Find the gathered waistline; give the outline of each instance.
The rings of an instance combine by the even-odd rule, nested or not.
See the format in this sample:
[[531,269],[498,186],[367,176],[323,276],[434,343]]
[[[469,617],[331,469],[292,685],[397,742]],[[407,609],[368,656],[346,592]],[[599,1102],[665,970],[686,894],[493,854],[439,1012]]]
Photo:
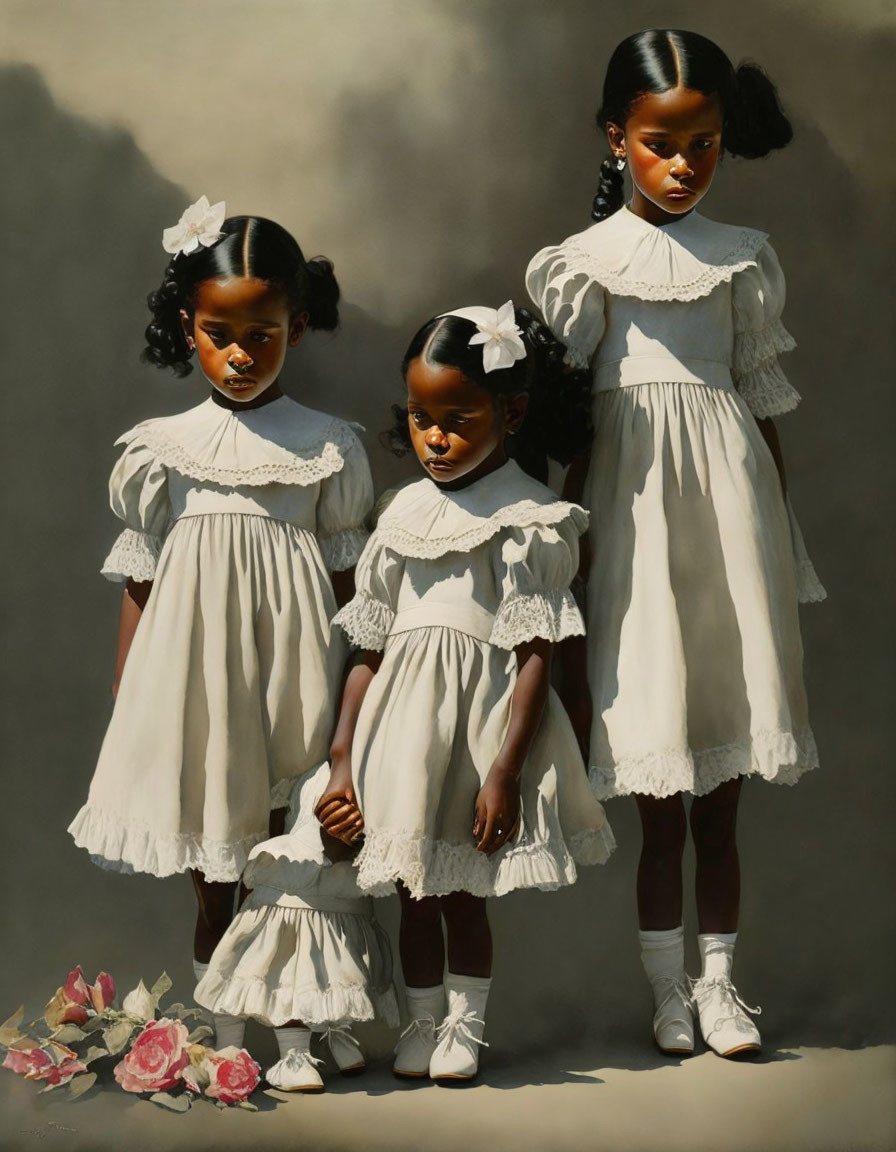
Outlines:
[[396,613],[389,632],[390,636],[425,627],[446,627],[463,633],[483,642],[489,642],[494,625],[494,615],[474,603],[469,603],[462,605],[429,601],[424,601],[417,605],[401,610]]
[[597,392],[654,383],[689,383],[731,391],[733,384],[730,365],[726,362],[696,357],[677,357],[666,355],[628,356],[614,361],[596,363],[594,367],[594,388]]
[[255,903],[315,911],[361,915],[372,915],[372,897],[362,895],[357,898],[307,894],[301,897],[291,893],[286,893],[272,885],[258,885],[251,890],[250,899]]

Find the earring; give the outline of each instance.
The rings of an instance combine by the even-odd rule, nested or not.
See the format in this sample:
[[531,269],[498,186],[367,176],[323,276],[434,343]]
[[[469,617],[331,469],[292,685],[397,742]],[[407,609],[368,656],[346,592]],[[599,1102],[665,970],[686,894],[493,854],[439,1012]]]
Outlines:
[[616,159],[616,169],[620,172],[624,171],[626,164],[626,159],[624,155],[619,155]]
[[191,336],[186,336],[186,342],[188,349],[192,352],[195,348],[195,339]]

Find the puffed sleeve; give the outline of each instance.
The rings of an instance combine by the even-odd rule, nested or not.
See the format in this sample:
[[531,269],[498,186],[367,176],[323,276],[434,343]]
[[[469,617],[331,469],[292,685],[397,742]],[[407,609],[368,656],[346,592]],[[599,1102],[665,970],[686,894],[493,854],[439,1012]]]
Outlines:
[[748,268],[735,276],[732,291],[735,335],[732,368],[732,376],[736,387],[753,414],[760,419],[781,414],[795,408],[800,400],[799,394],[788,381],[778,362],[778,354],[794,349],[795,341],[782,324],[781,317],[785,301],[785,281],[779,262],[771,246],[766,243],[758,253],[756,266]]
[[526,273],[526,287],[533,302],[540,311],[553,335],[566,347],[565,363],[573,368],[586,369],[605,331],[605,291],[564,247],[556,246],[543,249],[531,260]]
[[341,628],[353,644],[362,649],[379,651],[383,649],[394,618],[395,600],[402,559],[383,545],[375,530],[358,560],[355,575],[355,596],[333,617],[332,624]]
[[587,527],[587,512],[571,505],[571,515],[556,525],[539,525],[511,529],[502,541],[499,576],[502,596],[490,638],[492,644],[508,650],[539,636],[554,643],[571,636],[584,634],[584,622],[570,590],[579,562],[578,537]]
[[167,471],[152,451],[138,440],[131,440],[111,473],[109,485],[111,508],[127,525],[115,542],[101,569],[103,575],[111,581],[122,582],[129,578],[139,581],[150,581],[154,579],[157,562],[171,519]]
[[342,468],[323,479],[317,509],[318,542],[328,571],[343,571],[356,565],[369,535],[365,525],[373,503],[373,484],[366,454],[359,440],[355,437],[344,455]]

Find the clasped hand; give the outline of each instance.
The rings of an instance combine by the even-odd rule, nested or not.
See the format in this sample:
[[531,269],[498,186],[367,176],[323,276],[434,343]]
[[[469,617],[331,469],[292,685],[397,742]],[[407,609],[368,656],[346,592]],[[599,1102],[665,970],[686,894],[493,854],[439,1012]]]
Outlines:
[[515,774],[499,769],[496,764],[491,770],[476,798],[474,809],[475,816],[472,833],[477,842],[477,850],[489,855],[499,850],[517,831],[520,821],[520,797],[519,782]]
[[363,834],[364,820],[353,787],[350,765],[346,762],[334,762],[331,767],[331,776],[326,789],[314,809],[314,813],[326,833],[348,845],[356,845]]

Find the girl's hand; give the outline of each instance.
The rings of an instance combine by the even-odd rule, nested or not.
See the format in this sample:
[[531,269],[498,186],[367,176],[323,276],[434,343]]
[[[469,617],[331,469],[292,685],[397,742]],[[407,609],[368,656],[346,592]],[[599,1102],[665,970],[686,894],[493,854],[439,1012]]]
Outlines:
[[363,833],[364,822],[353,786],[350,763],[347,756],[334,756],[332,760],[330,781],[315,808],[315,815],[327,834],[349,845],[354,844]]
[[478,794],[475,803],[475,818],[472,835],[477,839],[477,850],[490,855],[497,851],[516,833],[520,820],[520,797],[519,782],[516,774],[493,767]]

